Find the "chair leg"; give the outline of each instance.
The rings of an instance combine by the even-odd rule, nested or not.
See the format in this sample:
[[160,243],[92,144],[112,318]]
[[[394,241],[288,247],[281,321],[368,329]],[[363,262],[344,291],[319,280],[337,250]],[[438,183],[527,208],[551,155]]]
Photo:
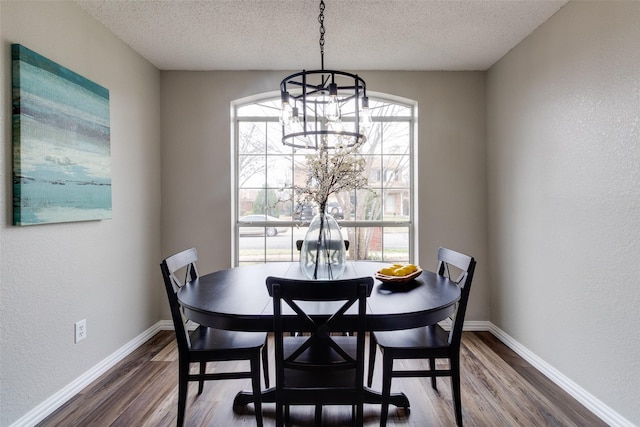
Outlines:
[[[432,372],[435,371],[436,367],[435,359],[433,358],[428,358],[429,368]],[[431,384],[433,389],[436,390],[437,390],[436,380],[436,376],[434,375],[435,376],[431,376]]]
[[367,386],[370,387],[372,386],[373,375],[376,355],[377,346],[377,342],[375,338],[373,333],[370,333],[369,346],[369,356],[368,369]]
[[269,388],[270,384],[269,376],[268,357],[268,336],[267,338],[262,349],[262,357],[263,369],[265,385],[266,388]]
[[179,362],[179,375],[178,398],[177,427],[182,427],[184,423],[188,385],[189,363],[181,360]]
[[363,425],[364,421],[364,410],[363,406],[364,406],[362,401],[360,401],[357,406],[356,404],[356,409],[355,426],[359,427]]
[[322,405],[316,405],[315,408],[315,424],[313,424],[317,427],[321,427],[322,425]]
[[198,388],[198,395],[199,395],[203,392],[204,380],[204,376],[206,372],[206,362],[200,362],[199,371],[200,379],[199,377]]
[[279,403],[276,403],[276,426],[278,427],[282,427],[284,424],[284,405]]
[[385,427],[387,422],[389,406],[392,377],[393,363],[393,359],[389,353],[383,352],[383,363],[382,386],[382,395],[381,414],[380,427]]
[[257,427],[263,427],[262,403],[261,388],[260,365],[261,363],[259,354],[255,354],[255,356],[251,358],[250,364],[250,368],[252,373],[252,387],[254,402],[255,415],[256,419]]
[[462,427],[463,425],[462,419],[461,398],[460,375],[460,368],[458,355],[450,358],[450,364],[452,372],[451,380],[452,392],[455,413],[456,423],[457,427]]

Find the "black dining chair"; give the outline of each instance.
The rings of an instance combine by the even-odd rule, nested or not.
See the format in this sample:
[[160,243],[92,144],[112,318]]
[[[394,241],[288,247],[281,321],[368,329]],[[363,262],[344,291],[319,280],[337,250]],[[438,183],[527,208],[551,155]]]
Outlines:
[[[371,277],[322,281],[302,280],[268,277],[265,283],[273,300],[276,384],[275,389],[276,413],[276,425],[281,426],[289,419],[290,405],[314,405],[316,426],[322,424],[322,405],[352,405],[352,423],[360,427],[363,423],[365,335],[366,335],[366,299],[371,293],[374,281]],[[321,312],[335,314],[313,317],[314,307],[322,306]],[[345,336],[340,332],[346,328],[355,331],[355,336]],[[354,322],[344,317],[347,310],[358,319]],[[290,330],[301,331],[309,335],[290,336]]]
[[[437,273],[456,282],[461,289],[461,297],[451,318],[451,327],[448,333],[439,324],[405,330],[377,332],[370,333],[370,351],[367,383],[370,388],[372,383],[376,352],[376,347],[380,349],[383,357],[382,368],[382,390],[381,427],[386,426],[392,378],[405,377],[431,377],[432,388],[436,390],[436,377],[450,377],[457,425],[462,427],[462,411],[461,406],[459,353],[464,319],[476,262],[472,257],[444,248],[439,248]],[[396,359],[428,359],[429,370],[393,370]],[[448,369],[438,369],[435,363],[436,359],[448,359]],[[460,273],[455,280],[451,275],[453,268]]]
[[[260,368],[261,356],[264,367],[264,381],[269,388],[267,338],[267,333],[239,332],[229,331],[199,326],[190,334],[185,326],[186,322],[176,293],[184,284],[198,279],[198,273],[196,268],[197,252],[195,248],[190,248],[164,259],[161,264],[161,268],[168,297],[178,346],[179,362],[178,409],[177,426],[182,426],[184,422],[188,382],[199,381],[198,394],[202,394],[204,381],[251,378],[256,421],[258,426],[263,426],[261,402]],[[236,361],[245,360],[250,362],[250,371],[206,373],[206,362],[229,361]],[[199,371],[196,375],[189,372],[191,363],[199,363]],[[185,281],[179,281],[176,273],[185,268]]]

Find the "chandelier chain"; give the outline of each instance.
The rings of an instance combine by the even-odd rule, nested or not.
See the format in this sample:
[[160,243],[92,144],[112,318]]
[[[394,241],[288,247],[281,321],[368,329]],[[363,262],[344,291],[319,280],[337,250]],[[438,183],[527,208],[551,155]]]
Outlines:
[[319,5],[320,13],[318,17],[318,20],[320,24],[320,30],[319,28],[320,36],[319,43],[320,47],[321,63],[321,69],[324,70],[324,47],[325,41],[324,34],[325,36],[324,19],[324,13],[325,5],[323,0],[321,0]]
[[[282,126],[282,144],[295,148],[310,149],[332,149],[341,150],[348,148],[357,147],[366,141],[366,132],[370,123],[368,112],[368,101],[365,82],[358,75],[343,71],[325,70],[324,63],[325,31],[324,21],[325,1],[319,0],[319,43],[321,59],[321,68],[311,71],[303,70],[286,77],[280,84],[281,102],[280,122]],[[346,111],[347,118],[342,119],[343,107]],[[289,92],[288,85],[294,90]]]

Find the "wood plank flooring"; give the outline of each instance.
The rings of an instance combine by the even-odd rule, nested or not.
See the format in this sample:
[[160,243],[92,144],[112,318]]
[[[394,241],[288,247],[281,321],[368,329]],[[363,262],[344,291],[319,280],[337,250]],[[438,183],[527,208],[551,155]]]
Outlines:
[[[464,332],[461,353],[463,422],[465,426],[607,426],[603,422],[513,352],[488,332]],[[175,426],[177,407],[177,352],[173,331],[162,331],[39,424],[43,427],[54,426],[154,426]],[[449,379],[438,378],[438,390],[432,390],[429,378],[393,379],[392,391],[404,391],[411,403],[410,411],[391,406],[388,426],[455,426]],[[249,379],[206,382],[203,394],[197,397],[197,384],[190,385],[187,403],[185,426],[255,426],[253,405],[234,409],[232,403],[237,391],[250,389]],[[323,425],[330,426],[350,425],[351,407],[325,407],[323,414]],[[296,426],[313,426],[313,407],[295,407],[291,409],[291,423]],[[365,405],[365,426],[379,426],[379,405]],[[274,404],[263,404],[265,426],[274,426]],[[239,369],[244,362],[226,362],[222,364],[210,364],[210,369]],[[380,389],[379,363],[376,363],[373,388]],[[422,361],[406,361],[406,367],[417,367]]]

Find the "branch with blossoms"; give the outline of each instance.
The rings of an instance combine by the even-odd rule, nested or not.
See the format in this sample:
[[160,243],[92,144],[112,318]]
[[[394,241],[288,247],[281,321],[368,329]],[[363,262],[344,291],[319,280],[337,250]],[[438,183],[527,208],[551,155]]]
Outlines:
[[334,154],[329,154],[329,150],[321,148],[314,154],[306,156],[309,173],[305,186],[293,186],[293,191],[297,196],[299,202],[314,202],[318,204],[321,213],[325,212],[327,202],[330,195],[341,192],[365,188],[368,183],[365,159],[359,155],[358,146],[351,148],[344,148],[336,150]]

